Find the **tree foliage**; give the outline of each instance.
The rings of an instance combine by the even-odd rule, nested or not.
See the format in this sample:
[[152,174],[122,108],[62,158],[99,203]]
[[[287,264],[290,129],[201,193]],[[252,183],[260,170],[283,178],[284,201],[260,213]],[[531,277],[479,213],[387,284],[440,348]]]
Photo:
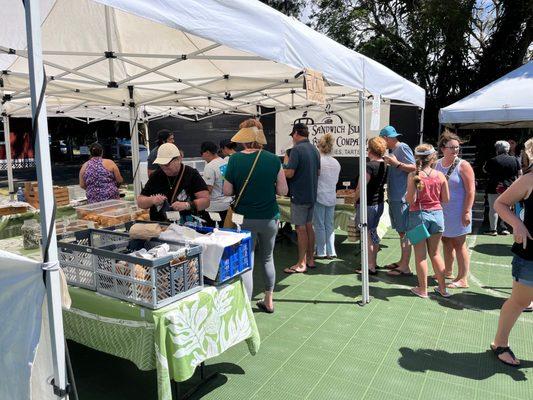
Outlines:
[[521,65],[529,55],[533,38],[533,0],[527,0],[361,0],[314,0],[315,11],[311,18],[316,28],[342,44],[374,59],[427,90],[426,125],[428,132],[436,132],[438,109],[449,104],[479,88]]
[[302,11],[306,4],[306,0],[262,0],[260,1],[279,11],[287,15],[295,17],[299,17]]

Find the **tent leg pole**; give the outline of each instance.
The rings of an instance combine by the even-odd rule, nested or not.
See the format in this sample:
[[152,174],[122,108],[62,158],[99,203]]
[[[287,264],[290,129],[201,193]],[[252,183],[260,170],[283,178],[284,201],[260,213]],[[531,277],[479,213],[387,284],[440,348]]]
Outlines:
[[130,126],[131,142],[132,164],[133,188],[134,192],[135,200],[141,191],[141,186],[140,177],[138,173],[139,163],[139,145],[138,122],[138,113],[139,111],[134,101],[133,92],[134,89],[133,86],[128,86],[130,94],[130,101],[129,105],[130,109]]
[[6,162],[8,182],[8,188],[11,202],[12,200],[13,202],[15,193],[14,186],[13,169],[11,149],[10,138],[10,125],[9,116],[4,115],[3,119],[4,129],[4,134],[6,157]]
[[359,145],[359,177],[360,199],[360,219],[359,224],[361,235],[360,246],[361,244],[361,260],[362,282],[362,305],[370,303],[369,286],[368,253],[367,207],[366,156],[366,132],[365,109],[365,98],[364,91],[359,91],[359,124],[360,128]]
[[[50,232],[49,242],[48,261],[45,265],[47,295],[54,374],[54,393],[61,399],[65,398],[67,385],[66,376],[64,336],[61,303],[60,280],[55,225],[53,219],[54,197],[49,195],[53,190],[48,130],[45,98],[41,96],[45,77],[43,65],[41,38],[41,17],[39,0],[25,0],[26,26],[32,114],[32,120],[35,128],[36,148],[35,157],[39,191],[41,230],[44,238]],[[39,109],[38,103],[43,100]],[[43,245],[43,259],[45,250]]]
[[425,111],[422,107],[421,111],[420,122],[420,144],[422,144],[424,139],[424,111]]

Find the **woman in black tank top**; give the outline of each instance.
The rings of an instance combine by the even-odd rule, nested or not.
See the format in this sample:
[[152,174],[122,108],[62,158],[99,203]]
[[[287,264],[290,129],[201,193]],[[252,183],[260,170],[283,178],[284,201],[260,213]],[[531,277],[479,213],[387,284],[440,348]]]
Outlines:
[[[530,166],[530,170],[517,180],[502,194],[496,200],[494,207],[501,218],[513,227],[513,233],[515,242],[512,248],[514,255],[512,265],[513,284],[511,296],[504,304],[501,310],[497,332],[494,341],[490,346],[500,361],[506,364],[515,366],[520,363],[511,350],[508,343],[509,334],[519,316],[533,301],[533,176],[533,171]],[[524,222],[511,211],[510,207],[520,201],[524,201]]]

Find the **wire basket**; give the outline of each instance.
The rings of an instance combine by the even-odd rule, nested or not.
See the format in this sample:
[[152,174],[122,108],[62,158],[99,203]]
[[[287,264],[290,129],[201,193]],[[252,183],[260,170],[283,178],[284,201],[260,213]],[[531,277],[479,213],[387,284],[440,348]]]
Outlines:
[[[61,237],[58,243],[61,264],[67,277],[67,282],[73,285],[88,288],[107,295],[129,301],[153,309],[159,308],[197,292],[204,286],[200,256],[202,247],[182,244],[165,242],[155,239],[148,241],[130,240],[127,233],[89,229],[85,231],[76,232],[72,235]],[[168,243],[170,254],[159,258],[149,259],[130,254],[136,249],[143,248],[149,250],[164,243]]]

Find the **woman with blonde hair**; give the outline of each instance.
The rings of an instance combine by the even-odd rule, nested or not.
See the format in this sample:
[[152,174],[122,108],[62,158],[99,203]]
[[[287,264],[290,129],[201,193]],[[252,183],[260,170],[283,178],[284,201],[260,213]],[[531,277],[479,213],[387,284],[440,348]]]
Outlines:
[[[243,215],[244,219],[242,228],[251,232],[253,241],[252,250],[252,266],[255,258],[255,246],[259,243],[258,252],[259,264],[263,267],[265,287],[264,298],[256,303],[257,307],[262,311],[269,313],[274,313],[273,294],[275,282],[275,269],[273,253],[278,228],[279,210],[275,195],[286,195],[288,190],[285,176],[279,158],[275,155],[263,149],[263,145],[267,143],[259,121],[251,119],[243,122],[239,131],[231,138],[231,142],[243,144],[244,150],[231,156],[226,170],[223,191],[226,196],[235,196],[234,212]],[[241,275],[248,296],[251,300],[253,291],[253,269]]]
[[[466,243],[466,237],[472,230],[472,208],[475,197],[475,178],[473,170],[469,162],[458,157],[461,140],[455,133],[445,130],[439,141],[439,146],[444,156],[437,161],[436,170],[442,172],[448,181],[450,196],[450,201],[443,205],[443,211],[445,226],[442,238],[445,267],[445,277],[453,280],[447,287],[452,288],[468,288],[468,278],[470,266],[470,259]],[[453,277],[453,267],[455,256],[457,257],[458,272],[456,277]]]
[[[387,166],[383,158],[387,149],[387,142],[381,137],[374,137],[368,141],[368,160],[366,170],[367,194],[367,227],[369,240],[368,241],[368,256],[369,272],[372,276],[377,274],[377,254],[379,250],[380,239],[377,232],[377,228],[384,209],[384,186],[387,181]],[[360,188],[358,184],[356,190],[355,197],[355,201],[358,202],[360,195]],[[358,203],[356,221],[359,221],[359,214],[360,210]],[[360,273],[360,269],[355,272]]]
[[415,148],[416,171],[409,174],[407,188],[406,201],[410,204],[407,236],[413,245],[415,253],[415,259],[418,282],[418,286],[411,289],[412,293],[422,298],[428,298],[427,285],[427,255],[429,255],[436,277],[439,286],[434,289],[435,293],[443,297],[447,297],[451,295],[447,292],[444,274],[444,264],[439,252],[439,245],[444,227],[444,220],[442,208],[442,203],[447,203],[450,198],[448,184],[444,174],[434,169],[437,159],[437,153],[432,145],[423,143]]
[[339,177],[341,167],[340,164],[331,154],[333,150],[334,138],[330,132],[321,137],[317,145],[320,155],[320,175],[318,176],[317,191],[317,200],[314,207],[313,216],[313,222],[316,238],[316,259],[330,259],[336,257],[334,227],[334,213],[336,201],[336,187]]

